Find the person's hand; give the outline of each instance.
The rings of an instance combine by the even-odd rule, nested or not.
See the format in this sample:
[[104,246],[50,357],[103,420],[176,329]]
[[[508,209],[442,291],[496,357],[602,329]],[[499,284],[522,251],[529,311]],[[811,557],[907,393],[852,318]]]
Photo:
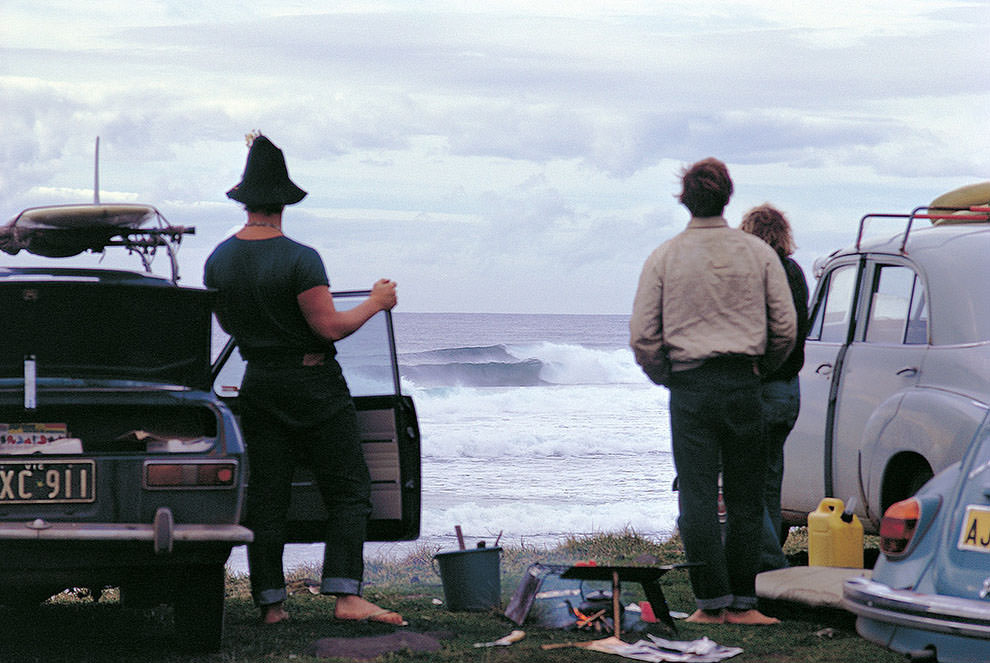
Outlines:
[[397,304],[396,283],[388,279],[380,279],[373,285],[370,298],[377,306],[380,310],[390,310]]

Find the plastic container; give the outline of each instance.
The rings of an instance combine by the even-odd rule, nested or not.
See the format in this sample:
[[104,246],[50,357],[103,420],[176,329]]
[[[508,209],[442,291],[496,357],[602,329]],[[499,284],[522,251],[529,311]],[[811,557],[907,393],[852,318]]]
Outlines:
[[858,568],[863,568],[864,561],[863,546],[863,525],[852,511],[852,499],[848,510],[844,510],[843,500],[835,498],[825,498],[820,503],[817,509],[808,515],[808,528],[809,540],[808,544],[809,566],[820,566]]
[[472,549],[435,553],[434,558],[439,568],[438,573],[441,577],[446,605],[451,611],[486,611],[501,606],[500,557],[501,547],[480,547]]

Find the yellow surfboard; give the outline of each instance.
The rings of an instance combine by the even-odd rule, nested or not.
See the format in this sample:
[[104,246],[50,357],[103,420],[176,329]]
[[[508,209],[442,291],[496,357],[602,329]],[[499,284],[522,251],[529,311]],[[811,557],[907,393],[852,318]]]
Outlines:
[[[937,214],[941,210],[956,216],[972,215],[969,209],[973,207],[990,205],[990,181],[963,186],[941,195],[934,199],[929,206],[929,213]],[[990,215],[983,215],[981,219],[941,219],[932,221],[936,223],[949,223],[990,221]],[[949,211],[960,208],[963,210],[953,212]]]

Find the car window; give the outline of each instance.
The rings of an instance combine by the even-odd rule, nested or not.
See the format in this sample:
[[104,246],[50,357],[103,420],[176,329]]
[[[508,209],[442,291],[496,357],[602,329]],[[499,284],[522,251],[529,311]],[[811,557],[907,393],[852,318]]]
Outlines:
[[853,297],[856,280],[856,265],[846,265],[836,268],[827,274],[820,291],[810,332],[808,336],[809,340],[843,343],[846,339],[849,325],[853,315]]
[[929,324],[929,312],[925,290],[920,278],[916,274],[914,288],[912,296],[911,312],[908,322],[908,327],[905,338],[905,344],[926,344],[930,341],[928,336]]
[[920,280],[911,268],[897,265],[879,265],[876,270],[871,293],[870,306],[864,340],[870,343],[897,344],[922,344],[927,342],[927,307],[925,303],[924,290]]
[[[337,351],[336,358],[342,369],[352,396],[388,395],[396,393],[394,378],[388,319],[384,312],[379,312],[364,324],[358,331],[334,344]],[[219,396],[232,397],[238,393],[246,364],[236,349],[220,370],[214,383],[214,390]],[[353,293],[334,293],[334,305],[339,310],[346,310],[360,303],[369,293],[362,291]],[[229,337],[214,323],[214,361]]]

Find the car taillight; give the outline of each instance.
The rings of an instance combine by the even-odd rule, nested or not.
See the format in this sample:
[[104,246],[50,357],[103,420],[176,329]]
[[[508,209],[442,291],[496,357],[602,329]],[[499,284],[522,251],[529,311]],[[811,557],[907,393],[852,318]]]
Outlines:
[[145,483],[148,488],[220,488],[233,486],[237,470],[236,462],[217,462],[195,463],[171,462],[169,463],[146,463],[145,468]]
[[884,514],[880,526],[881,548],[882,552],[889,557],[896,558],[903,556],[916,532],[921,515],[921,503],[915,498],[910,498],[891,505]]

